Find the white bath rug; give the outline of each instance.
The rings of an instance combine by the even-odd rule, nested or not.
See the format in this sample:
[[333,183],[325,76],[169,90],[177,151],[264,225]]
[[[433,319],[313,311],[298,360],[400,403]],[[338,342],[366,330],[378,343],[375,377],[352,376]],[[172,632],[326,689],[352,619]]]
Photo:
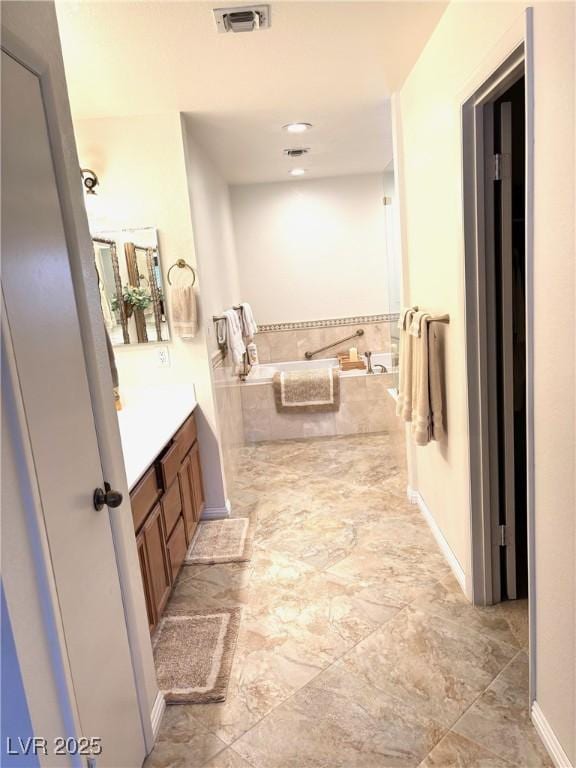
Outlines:
[[243,562],[251,559],[252,541],[250,518],[228,518],[228,519],[200,522],[188,550],[185,561],[186,565]]

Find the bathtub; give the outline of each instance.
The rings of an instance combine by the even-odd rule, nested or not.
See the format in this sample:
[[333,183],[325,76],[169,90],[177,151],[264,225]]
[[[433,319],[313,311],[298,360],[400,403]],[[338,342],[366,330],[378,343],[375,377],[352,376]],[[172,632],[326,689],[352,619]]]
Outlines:
[[[338,358],[323,358],[325,359],[281,362],[262,364],[253,366],[246,380],[246,384],[259,384],[272,381],[274,374],[279,371],[297,371],[301,370],[338,367]],[[389,372],[392,372],[392,353],[383,352],[381,353],[373,353],[372,358],[372,366],[379,365],[384,365]],[[355,369],[348,371],[341,371],[341,377],[358,376],[363,376],[368,375],[365,370]]]
[[303,414],[277,413],[272,384],[274,374],[279,371],[294,371],[338,366],[337,358],[259,364],[253,367],[241,388],[242,406],[244,422],[244,434],[246,442],[357,434],[361,433],[395,431],[401,428],[395,413],[395,399],[390,396],[396,385],[397,374],[392,369],[392,354],[388,352],[372,354],[372,365],[385,365],[387,373],[368,374],[365,370],[356,369],[340,372],[340,408],[338,412]]

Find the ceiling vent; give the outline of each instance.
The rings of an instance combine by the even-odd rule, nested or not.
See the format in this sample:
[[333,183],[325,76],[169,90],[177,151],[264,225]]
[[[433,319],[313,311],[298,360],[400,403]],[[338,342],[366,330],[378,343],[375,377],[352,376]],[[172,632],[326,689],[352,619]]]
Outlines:
[[288,148],[283,150],[283,154],[291,158],[298,158],[310,152],[310,148]]
[[219,33],[238,32],[251,32],[270,27],[270,5],[253,5],[251,6],[239,6],[231,8],[226,8],[214,9],[214,14],[218,31]]

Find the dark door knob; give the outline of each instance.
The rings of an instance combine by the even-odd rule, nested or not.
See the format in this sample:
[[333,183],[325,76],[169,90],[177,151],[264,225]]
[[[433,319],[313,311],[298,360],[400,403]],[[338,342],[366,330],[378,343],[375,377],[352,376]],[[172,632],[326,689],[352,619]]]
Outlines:
[[93,500],[94,508],[98,511],[102,509],[105,505],[113,508],[117,507],[122,503],[123,497],[120,491],[112,490],[108,482],[104,482],[104,489],[100,488],[95,489],[93,496]]

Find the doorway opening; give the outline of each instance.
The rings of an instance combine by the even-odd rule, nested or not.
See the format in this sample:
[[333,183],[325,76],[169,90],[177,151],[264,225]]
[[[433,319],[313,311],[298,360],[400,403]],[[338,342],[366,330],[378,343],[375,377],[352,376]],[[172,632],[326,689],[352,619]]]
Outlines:
[[498,549],[494,557],[494,601],[527,597],[528,589],[527,549],[526,418],[526,363],[525,330],[526,301],[525,238],[525,79],[523,75],[489,108],[494,144],[492,180],[488,179],[486,191],[494,215],[493,242],[488,244],[487,256],[493,260],[493,272],[488,270],[487,277],[493,274],[493,284],[488,283],[489,303],[494,314],[495,332],[493,339],[489,339],[495,364],[496,385],[495,412],[492,432],[494,439],[490,449],[496,456],[497,470],[497,521],[499,533]]
[[529,213],[531,174],[531,155],[527,135],[531,128],[531,102],[528,95],[523,44],[482,86],[464,106],[465,260],[467,308],[467,355],[469,403],[473,601],[479,606],[528,597],[529,585],[531,490],[530,456],[532,447],[530,326],[531,308],[531,217]]

